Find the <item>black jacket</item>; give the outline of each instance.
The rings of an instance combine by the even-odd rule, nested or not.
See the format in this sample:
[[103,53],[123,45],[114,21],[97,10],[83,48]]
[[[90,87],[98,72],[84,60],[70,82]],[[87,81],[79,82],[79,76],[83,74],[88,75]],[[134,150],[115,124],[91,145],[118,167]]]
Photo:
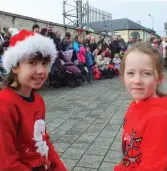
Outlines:
[[118,42],[119,41],[113,41],[109,46],[110,49],[112,54],[112,56],[113,58],[116,53],[120,53],[120,48]]
[[56,33],[50,32],[48,33],[48,37],[49,37],[53,40],[55,45],[56,45],[56,49],[59,51],[61,51],[62,47],[61,49],[61,39],[57,38],[55,34]]

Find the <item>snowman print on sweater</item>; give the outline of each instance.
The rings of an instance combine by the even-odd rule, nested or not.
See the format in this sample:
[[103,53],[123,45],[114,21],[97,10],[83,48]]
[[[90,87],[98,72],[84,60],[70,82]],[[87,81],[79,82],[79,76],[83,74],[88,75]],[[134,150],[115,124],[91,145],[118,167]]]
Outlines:
[[[45,133],[45,122],[44,120],[39,117],[37,117],[41,119],[39,119],[35,120],[34,127],[34,135],[33,139],[35,142],[36,152],[39,153],[43,158],[43,155],[46,159],[47,162],[48,160],[48,156],[49,148],[47,144],[46,139],[47,135]],[[45,165],[46,170],[47,169],[47,165]]]

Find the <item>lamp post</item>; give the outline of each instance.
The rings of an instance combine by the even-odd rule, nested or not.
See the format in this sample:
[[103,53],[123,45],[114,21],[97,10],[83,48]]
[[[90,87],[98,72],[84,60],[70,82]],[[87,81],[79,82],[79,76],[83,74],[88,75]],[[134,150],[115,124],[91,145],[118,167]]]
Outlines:
[[151,14],[148,14],[149,18],[150,16],[152,20],[152,31],[153,29],[153,18]]

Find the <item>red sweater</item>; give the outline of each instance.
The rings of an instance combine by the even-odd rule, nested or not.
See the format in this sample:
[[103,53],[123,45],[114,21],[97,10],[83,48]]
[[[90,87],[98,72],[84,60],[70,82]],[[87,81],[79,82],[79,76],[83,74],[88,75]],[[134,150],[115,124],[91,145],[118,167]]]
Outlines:
[[132,102],[125,116],[124,121],[122,141],[123,158],[119,165],[114,167],[114,171],[167,171],[167,96],[162,98],[154,98],[139,102],[139,103]]
[[[49,164],[48,165],[50,171],[67,171],[64,165],[60,159],[58,153],[54,149],[53,145],[49,141],[49,136],[45,132],[45,121],[44,123],[45,115],[45,105],[43,100],[38,94],[34,93],[34,102],[28,102],[24,100],[16,93],[10,88],[6,88],[0,92],[0,171],[32,171],[32,168],[40,166],[45,164]],[[45,148],[47,155],[43,155],[38,151],[42,148],[39,144],[41,143],[45,144]]]

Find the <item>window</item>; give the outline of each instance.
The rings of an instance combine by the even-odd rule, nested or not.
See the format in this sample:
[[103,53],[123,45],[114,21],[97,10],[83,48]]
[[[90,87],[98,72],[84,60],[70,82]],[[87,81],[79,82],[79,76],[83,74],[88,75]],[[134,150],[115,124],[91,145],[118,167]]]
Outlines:
[[140,35],[139,32],[132,32],[130,36],[131,38],[132,36],[135,40],[139,40],[140,39]]

